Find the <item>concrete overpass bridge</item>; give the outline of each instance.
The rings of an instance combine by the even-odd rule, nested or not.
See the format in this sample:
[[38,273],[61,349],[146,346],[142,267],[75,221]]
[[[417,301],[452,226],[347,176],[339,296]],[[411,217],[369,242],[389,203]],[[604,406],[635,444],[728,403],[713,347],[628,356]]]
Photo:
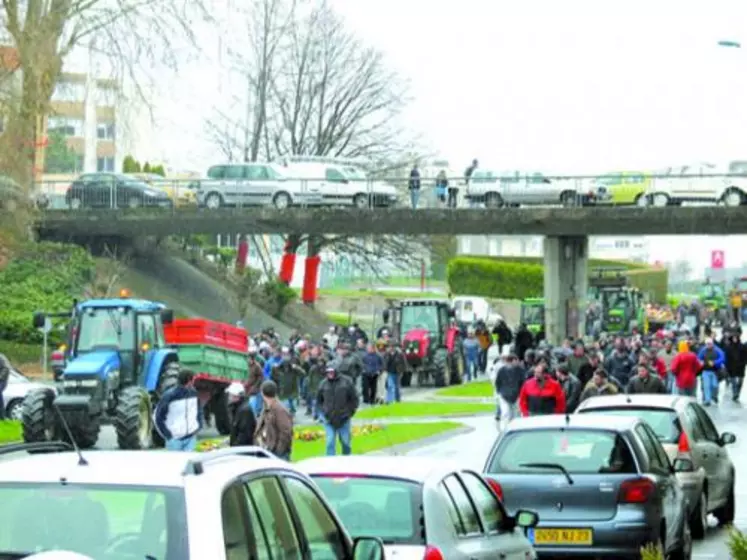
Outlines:
[[296,208],[281,210],[269,208],[250,208],[207,210],[196,208],[117,210],[49,211],[40,214],[36,224],[41,234],[57,237],[122,237],[217,234],[229,231],[256,234],[408,235],[527,235],[544,235],[544,283],[546,310],[546,334],[549,341],[557,342],[566,336],[585,332],[585,314],[575,306],[585,298],[588,289],[587,280],[588,235],[720,235],[747,234],[747,207],[704,206],[651,208],[603,207],[552,208],[548,207],[491,209],[427,209],[415,210],[403,208],[378,209]]

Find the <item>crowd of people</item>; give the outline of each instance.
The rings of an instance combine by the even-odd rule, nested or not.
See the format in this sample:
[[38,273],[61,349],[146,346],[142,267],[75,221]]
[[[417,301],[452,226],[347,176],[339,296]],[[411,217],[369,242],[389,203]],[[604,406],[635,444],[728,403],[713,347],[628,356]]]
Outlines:
[[490,371],[498,401],[497,418],[504,427],[513,417],[573,412],[582,401],[593,396],[622,393],[633,394],[669,393],[696,397],[699,383],[702,403],[707,407],[719,402],[721,381],[727,381],[733,402],[739,402],[747,363],[747,346],[741,340],[741,327],[735,323],[723,329],[723,337],[717,342],[710,336],[697,337],[688,332],[660,331],[651,336],[634,335],[612,339],[602,336],[594,343],[566,340],[559,348],[552,348],[544,342],[529,348],[522,346],[495,360]]
[[[352,453],[352,420],[361,403],[373,405],[397,402],[401,400],[401,381],[407,365],[399,345],[382,329],[374,343],[356,323],[345,330],[332,326],[319,343],[294,331],[284,344],[273,329],[264,330],[249,342],[249,375],[245,383],[234,382],[225,389],[232,422],[229,445],[260,445],[280,457],[291,458],[294,419],[303,407],[308,418],[321,424],[325,432],[327,455],[335,455],[338,439],[343,455]],[[178,385],[164,394],[158,404],[154,415],[156,429],[165,440],[167,449],[182,450],[195,449],[196,435],[202,427],[211,423],[207,402],[199,402],[199,394],[192,384],[193,373],[182,369]]]

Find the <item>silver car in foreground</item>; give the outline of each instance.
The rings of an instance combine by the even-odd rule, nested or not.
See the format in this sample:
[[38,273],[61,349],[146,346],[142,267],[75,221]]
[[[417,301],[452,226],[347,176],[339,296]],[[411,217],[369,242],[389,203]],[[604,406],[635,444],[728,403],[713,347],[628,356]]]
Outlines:
[[350,533],[356,537],[376,537],[384,541],[387,559],[404,560],[528,560],[536,557],[523,531],[536,525],[538,516],[528,511],[518,511],[514,517],[508,516],[493,490],[478,473],[450,463],[422,458],[374,456],[348,456],[310,459],[296,464],[298,468],[311,476]]
[[598,414],[536,416],[513,420],[497,439],[485,465],[484,474],[500,483],[504,497],[504,504],[509,513],[525,508],[536,511],[540,518],[539,526],[528,531],[528,536],[540,556],[556,556],[569,558],[608,557],[640,558],[640,548],[648,544],[662,546],[668,559],[690,559],[692,551],[686,496],[676,476],[677,470],[692,470],[692,461],[680,459],[672,465],[657,436],[648,424],[639,418]]
[[690,525],[693,538],[703,539],[708,526],[707,519],[709,513],[713,513],[721,525],[733,523],[735,515],[735,468],[725,447],[736,441],[736,435],[726,432],[720,435],[706,411],[694,398],[672,395],[617,395],[594,397],[582,402],[575,413],[601,413],[608,415],[638,417],[650,424],[672,462],[681,457],[692,461],[694,470],[676,473],[687,495],[690,508]]

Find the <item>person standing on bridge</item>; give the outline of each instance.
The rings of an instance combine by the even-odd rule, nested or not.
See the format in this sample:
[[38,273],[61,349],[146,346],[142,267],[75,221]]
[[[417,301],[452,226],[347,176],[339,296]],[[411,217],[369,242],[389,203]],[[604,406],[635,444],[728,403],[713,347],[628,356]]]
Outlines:
[[413,209],[417,209],[419,200],[421,185],[421,177],[417,162],[412,167],[410,174],[408,186],[409,194],[410,192],[411,205]]

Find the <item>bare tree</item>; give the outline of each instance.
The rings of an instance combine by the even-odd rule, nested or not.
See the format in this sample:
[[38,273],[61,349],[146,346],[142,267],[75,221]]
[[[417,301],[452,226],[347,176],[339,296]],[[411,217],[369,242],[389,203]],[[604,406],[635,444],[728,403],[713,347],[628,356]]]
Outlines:
[[289,30],[289,44],[281,51],[282,61],[272,83],[275,121],[266,128],[276,155],[312,155],[355,158],[380,159],[386,154],[401,152],[404,132],[398,125],[401,113],[407,102],[407,84],[394,72],[388,69],[381,52],[367,46],[346,29],[342,20],[324,1],[297,19]]
[[117,251],[106,248],[102,258],[98,260],[90,280],[84,288],[84,296],[87,299],[98,298],[106,298],[113,297],[117,286],[131,261],[131,255],[119,255]]
[[280,54],[286,43],[285,37],[294,24],[296,13],[296,0],[253,0],[242,10],[246,23],[246,34],[249,40],[247,49],[230,49],[229,54],[233,70],[245,84],[243,94],[232,98],[229,111],[214,108],[214,115],[205,123],[209,136],[229,160],[257,161],[261,155],[268,159],[273,157],[272,148],[268,142],[269,134],[267,129],[269,116],[274,109],[271,97],[276,65],[281,59]]
[[1,163],[6,172],[27,188],[35,168],[43,119],[49,112],[51,98],[65,59],[75,48],[84,46],[105,55],[122,77],[129,77],[135,89],[145,97],[140,85],[141,71],[150,64],[175,64],[177,53],[172,47],[176,37],[193,41],[191,15],[197,12],[206,17],[200,2],[183,3],[177,0],[152,0],[146,3],[139,0],[2,0],[0,19],[18,57],[19,68],[22,72],[18,108],[7,121],[0,148],[0,157],[22,152],[23,158],[5,157]]

